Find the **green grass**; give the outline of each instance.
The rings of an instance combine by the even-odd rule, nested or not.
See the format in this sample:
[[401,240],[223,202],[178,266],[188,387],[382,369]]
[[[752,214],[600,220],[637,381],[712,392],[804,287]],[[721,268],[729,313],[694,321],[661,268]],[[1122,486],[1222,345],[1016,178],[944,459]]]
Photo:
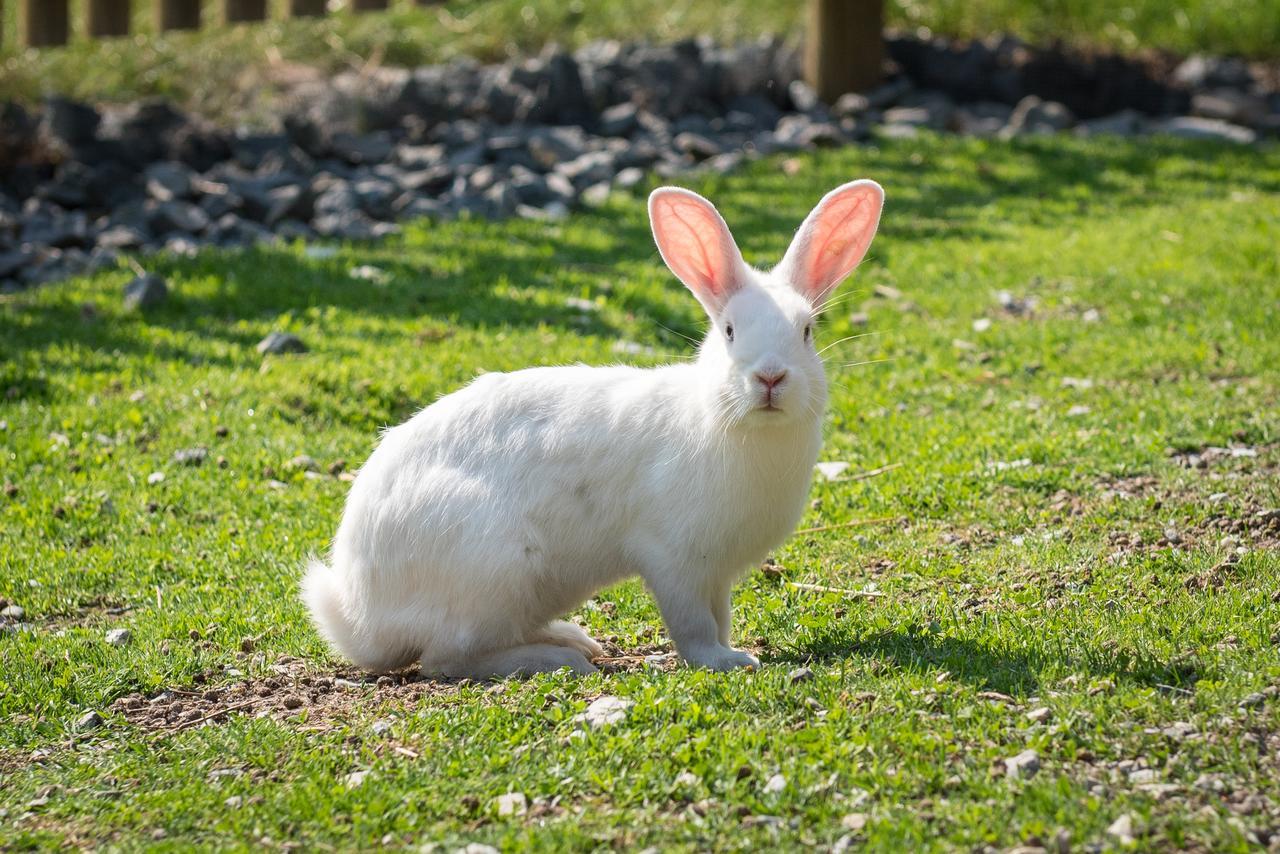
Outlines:
[[[296,74],[295,63],[330,71],[373,63],[417,65],[469,54],[488,61],[537,52],[549,41],[572,47],[597,38],[671,40],[703,34],[728,43],[770,32],[798,40],[804,27],[804,3],[733,0],[711,3],[688,0],[575,0],[453,0],[438,7],[416,8],[401,0],[390,14],[354,15],[344,12],[319,20],[282,21],[284,2],[271,2],[274,24],[230,27],[212,26],[201,33],[91,42],[81,35],[69,49],[18,51],[17,1],[5,4],[0,51],[0,98],[34,98],[53,92],[95,99],[121,100],[157,94],[172,97],[199,111],[235,121],[272,118],[271,90]],[[889,0],[886,5],[888,25],[968,37],[1010,32],[1036,43],[1059,42],[1132,51],[1151,48],[1182,53],[1202,51],[1275,59],[1280,51],[1280,0],[1181,0],[1172,7],[1163,0],[1040,2],[1033,0]],[[135,1],[136,32],[151,34],[153,19],[150,0]],[[220,2],[205,1],[205,21],[220,22]],[[72,0],[73,20],[83,21],[83,0]]]
[[[171,846],[254,848],[262,839],[341,849],[482,841],[508,849],[791,849],[836,841],[850,812],[867,817],[855,839],[875,849],[1006,847],[1069,833],[1073,847],[1111,842],[1105,828],[1129,813],[1142,849],[1242,850],[1280,823],[1279,568],[1275,530],[1236,534],[1248,552],[1231,566],[1221,524],[1254,525],[1256,510],[1280,506],[1280,151],[1211,148],[1170,141],[1031,139],[1004,144],[931,137],[806,156],[790,178],[773,161],[696,185],[720,204],[751,262],[772,262],[823,191],[855,176],[877,177],[889,192],[880,237],[819,335],[819,344],[861,332],[849,316],[865,309],[873,335],[835,347],[825,459],[892,469],[871,479],[815,483],[805,527],[892,516],[900,521],[797,536],[776,551],[783,577],[753,571],[736,590],[735,637],[761,654],[760,673],[636,672],[576,679],[556,675],[503,685],[446,685],[413,699],[370,686],[338,709],[313,703],[281,717],[239,716],[178,732],[152,732],[132,722],[113,701],[170,687],[200,691],[271,677],[281,656],[296,656],[310,679],[335,673],[295,594],[300,562],[333,535],[348,485],[287,470],[295,454],[359,465],[384,427],[483,372],[573,361],[646,363],[687,356],[703,322],[695,303],[659,264],[638,196],[557,224],[468,222],[412,225],[401,239],[314,260],[299,246],[151,262],[176,289],[169,304],[143,317],[120,310],[124,270],[54,286],[0,302],[0,479],[13,485],[0,499],[0,596],[25,608],[34,629],[0,637],[0,817],[6,847],[147,846],[160,828]],[[656,607],[636,582],[603,592],[574,616],[628,650],[664,643]],[[601,693],[634,700],[626,720],[580,737],[571,719]],[[293,330],[312,346],[306,355],[260,358],[253,346],[271,329]],[[1257,451],[1187,469],[1171,453],[1231,443]],[[1140,759],[1177,790],[1160,799],[1126,776],[1121,762]],[[509,790],[548,800],[525,817],[498,817],[493,799]],[[1034,779],[1007,780],[1000,761],[1034,748],[1044,765]],[[1039,300],[1030,317],[1003,314],[993,296],[1000,289]],[[791,582],[884,593],[876,599],[798,589]],[[174,464],[175,450],[209,447],[203,467]],[[101,729],[76,734],[72,724],[90,708],[107,718]],[[382,286],[348,276],[361,263],[390,274]],[[618,340],[655,348],[654,356],[618,356]],[[109,647],[103,632],[128,627],[132,644]],[[806,663],[816,677],[792,685],[788,672]],[[903,299],[873,297],[873,286],[897,287]],[[1239,707],[1244,697],[1271,688],[1260,706]],[[569,297],[595,301],[595,313],[568,306]],[[372,734],[377,719],[394,721],[389,736]],[[1164,734],[1176,722],[1197,735]]]

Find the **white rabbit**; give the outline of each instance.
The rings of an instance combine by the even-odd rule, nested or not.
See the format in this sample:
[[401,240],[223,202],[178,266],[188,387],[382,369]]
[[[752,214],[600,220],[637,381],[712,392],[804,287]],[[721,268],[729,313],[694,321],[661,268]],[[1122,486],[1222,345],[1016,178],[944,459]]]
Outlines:
[[884,193],[876,182],[860,179],[831,191],[807,217],[779,266],[768,273],[747,267],[723,219],[707,200],[682,188],[657,188],[648,200],[652,229],[664,262],[701,302],[712,322],[695,362],[651,368],[569,366],[484,375],[387,432],[353,483],[329,565],[313,559],[303,582],[303,596],[320,631],[336,650],[368,671],[387,671],[419,660],[425,674],[476,678],[570,668],[588,674],[603,649],[580,628],[558,618],[607,585],[639,574],[654,594],[677,651],[689,663],[717,670],[759,666],[756,657],[730,646],[731,585],[787,537],[802,515],[820,445],[827,381],[812,338],[813,321],[827,297],[863,258],[877,229]]

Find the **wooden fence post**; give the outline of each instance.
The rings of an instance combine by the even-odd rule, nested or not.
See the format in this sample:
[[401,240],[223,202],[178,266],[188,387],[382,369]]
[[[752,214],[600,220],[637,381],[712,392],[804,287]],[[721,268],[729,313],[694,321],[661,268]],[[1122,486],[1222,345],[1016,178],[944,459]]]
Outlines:
[[388,0],[352,0],[352,7],[353,11],[360,12],[376,10],[384,10],[388,8]]
[[172,30],[184,30],[199,29],[201,16],[201,5],[200,0],[156,0],[156,27],[162,32]]
[[304,17],[323,16],[327,10],[327,4],[326,0],[290,0],[288,12],[291,17]]
[[872,88],[879,83],[885,51],[883,35],[883,0],[809,0],[807,30],[805,34],[804,68],[806,80],[824,102],[830,104],[847,92],[862,91]]
[[250,21],[260,21],[266,19],[266,0],[225,0],[225,11],[224,18],[226,23],[232,23]]
[[24,0],[25,22],[25,44],[30,47],[52,46],[66,44],[69,33],[68,0]]
[[89,0],[87,8],[87,32],[92,37],[124,36],[128,34],[130,28],[131,0]]

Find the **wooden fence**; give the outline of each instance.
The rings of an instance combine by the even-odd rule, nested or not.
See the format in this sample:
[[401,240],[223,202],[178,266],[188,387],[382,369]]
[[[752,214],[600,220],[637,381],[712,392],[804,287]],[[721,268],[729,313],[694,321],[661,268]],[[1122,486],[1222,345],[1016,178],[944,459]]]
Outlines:
[[[806,80],[828,104],[845,92],[866,90],[879,82],[884,55],[883,26],[884,0],[808,0],[808,24],[804,60]],[[0,33],[3,29],[5,2],[20,3],[20,37],[27,47],[46,47],[66,44],[71,34],[70,0],[0,0]],[[134,0],[81,0],[84,16],[84,33],[91,38],[123,36],[129,34]],[[193,30],[201,28],[203,0],[151,0],[156,31]],[[223,23],[262,21],[270,18],[269,0],[216,0]],[[328,14],[328,0],[281,0],[289,17],[313,17]],[[345,0],[345,5],[354,13],[390,9],[393,0]],[[420,6],[436,5],[443,0],[398,0]],[[761,2],[786,2],[790,0],[761,0]]]
[[[69,0],[0,0],[0,23],[4,20],[5,3],[18,4],[20,41],[27,47],[49,47],[67,44],[72,32],[71,7]],[[133,0],[82,0],[84,34],[90,38],[128,36],[133,20]],[[154,15],[154,25],[157,31],[194,30],[202,27],[203,7],[209,4],[199,0],[150,0]],[[219,0],[214,18],[225,23],[264,21],[270,17],[269,0]],[[313,17],[328,14],[328,0],[285,0],[284,11],[289,17]],[[394,5],[392,0],[346,0],[346,7],[355,12],[385,10]],[[441,0],[402,0],[420,6],[436,5]]]

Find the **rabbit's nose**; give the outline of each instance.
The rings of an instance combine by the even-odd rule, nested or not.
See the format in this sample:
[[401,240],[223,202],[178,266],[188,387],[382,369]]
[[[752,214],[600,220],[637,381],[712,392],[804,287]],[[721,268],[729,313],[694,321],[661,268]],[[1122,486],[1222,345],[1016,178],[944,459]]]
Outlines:
[[767,390],[771,391],[778,385],[785,381],[788,373],[784,370],[772,372],[755,372],[755,379],[763,385]]

